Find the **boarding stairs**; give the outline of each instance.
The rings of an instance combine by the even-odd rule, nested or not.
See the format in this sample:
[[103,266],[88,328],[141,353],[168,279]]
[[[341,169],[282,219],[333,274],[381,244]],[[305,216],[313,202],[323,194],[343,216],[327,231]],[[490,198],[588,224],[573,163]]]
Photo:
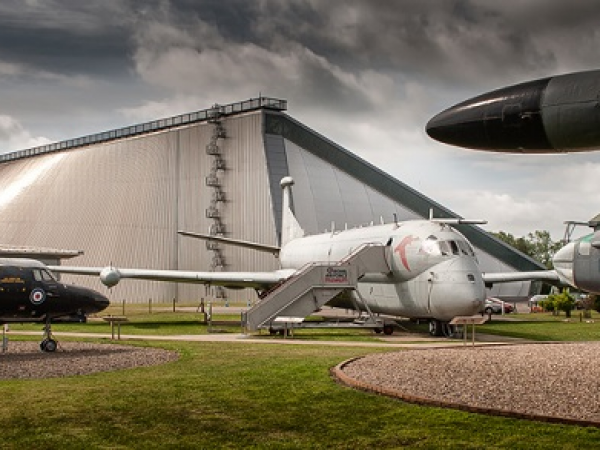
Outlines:
[[274,321],[297,321],[306,317],[317,311],[328,302],[345,291],[356,290],[358,282],[366,273],[390,273],[390,268],[386,256],[388,247],[378,243],[368,243],[360,246],[339,262],[316,262],[305,265],[289,278],[283,281],[264,294],[261,300],[245,313],[245,326],[248,331],[254,331],[260,328],[270,327]]

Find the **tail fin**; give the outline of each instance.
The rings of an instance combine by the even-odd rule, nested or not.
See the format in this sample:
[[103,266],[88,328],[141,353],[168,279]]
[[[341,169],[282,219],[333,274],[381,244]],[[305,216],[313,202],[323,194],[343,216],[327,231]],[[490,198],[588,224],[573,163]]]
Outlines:
[[305,236],[304,230],[301,227],[291,209],[291,187],[294,183],[294,180],[289,176],[283,178],[280,183],[283,190],[282,221],[281,246],[282,247],[289,242],[294,239]]

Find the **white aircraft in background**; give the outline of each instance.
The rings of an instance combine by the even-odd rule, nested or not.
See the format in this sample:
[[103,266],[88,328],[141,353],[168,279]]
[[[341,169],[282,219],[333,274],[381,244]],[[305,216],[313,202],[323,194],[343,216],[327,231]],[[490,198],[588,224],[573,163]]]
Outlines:
[[[472,246],[466,238],[450,225],[479,222],[453,218],[445,219],[413,220],[306,236],[291,209],[291,177],[285,177],[281,182],[283,190],[282,244],[281,248],[228,238],[181,232],[186,235],[273,253],[279,256],[281,269],[271,272],[198,272],[188,271],[116,268],[111,266],[103,268],[55,266],[50,269],[57,272],[100,276],[101,281],[110,288],[125,278],[206,284],[231,288],[255,288],[263,296],[289,281],[300,276],[302,268],[317,262],[325,262],[336,268],[363,245],[376,245],[383,249],[377,269],[361,273],[355,290],[344,290],[326,303],[329,306],[364,310],[368,312],[430,321],[430,333],[434,335],[450,334],[451,330],[449,323],[454,317],[474,315],[480,311],[486,298],[486,282],[505,282],[519,280],[518,272],[484,275],[480,268]],[[550,276],[544,271],[531,273],[543,279],[556,279],[555,275]]]

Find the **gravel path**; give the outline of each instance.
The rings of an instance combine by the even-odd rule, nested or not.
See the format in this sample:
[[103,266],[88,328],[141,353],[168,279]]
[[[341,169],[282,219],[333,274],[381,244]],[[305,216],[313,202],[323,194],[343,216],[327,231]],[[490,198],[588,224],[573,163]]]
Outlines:
[[150,348],[109,344],[101,344],[77,342],[61,342],[57,351],[53,353],[45,353],[40,351],[38,342],[11,341],[7,352],[0,352],[0,379],[31,378],[46,378],[82,375],[136,367],[157,365],[177,360],[179,356],[177,352],[154,348]]
[[491,347],[415,350],[396,353],[374,354],[343,364],[336,369],[350,380],[341,379],[348,384],[400,397],[410,401],[447,405],[466,409],[512,415],[583,422],[600,426],[600,342],[569,344],[538,344]]

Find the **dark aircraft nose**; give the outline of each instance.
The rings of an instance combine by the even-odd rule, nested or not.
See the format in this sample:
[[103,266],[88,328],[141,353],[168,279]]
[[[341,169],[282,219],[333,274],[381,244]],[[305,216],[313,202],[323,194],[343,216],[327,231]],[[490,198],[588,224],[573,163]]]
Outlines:
[[545,79],[497,90],[471,99],[456,105],[442,112],[431,119],[425,128],[429,136],[443,143],[474,149],[493,151],[533,151],[552,148],[545,133],[540,110],[540,99],[549,79]]
[[454,106],[433,117],[425,127],[429,136],[443,143],[473,149],[490,151],[524,153],[551,153],[565,151],[584,151],[600,148],[600,71],[591,71],[565,75],[528,82],[500,89],[478,96]]
[[94,298],[93,296],[93,301],[92,308],[96,310],[92,312],[94,313],[102,311],[107,308],[110,304],[110,302],[107,297],[101,294],[96,292]]
[[72,300],[78,305],[77,309],[80,310],[86,314],[93,314],[101,311],[107,308],[110,303],[107,297],[94,290],[78,286],[69,286],[68,288]]

